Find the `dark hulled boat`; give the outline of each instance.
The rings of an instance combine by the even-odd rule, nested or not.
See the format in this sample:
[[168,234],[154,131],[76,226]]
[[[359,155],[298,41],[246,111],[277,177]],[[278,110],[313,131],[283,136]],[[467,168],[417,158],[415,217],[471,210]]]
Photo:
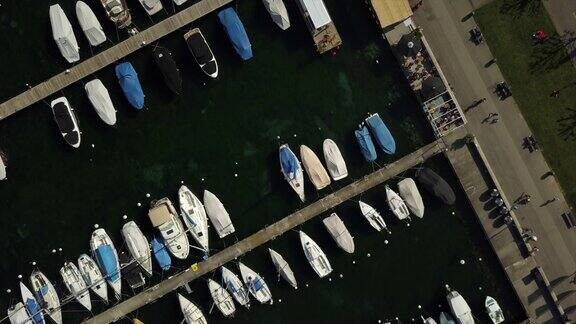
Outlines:
[[445,203],[449,205],[453,205],[456,199],[454,191],[448,183],[434,171],[428,168],[422,168],[416,172],[416,178],[424,188],[433,194]]
[[182,89],[182,79],[180,71],[169,50],[163,47],[157,46],[153,52],[154,61],[160,70],[163,76],[164,80],[166,84],[174,93],[179,94]]
[[66,97],[61,97],[56,99],[51,102],[51,106],[54,118],[58,126],[59,130],[67,143],[74,148],[80,147],[81,137],[78,124],[77,119]]

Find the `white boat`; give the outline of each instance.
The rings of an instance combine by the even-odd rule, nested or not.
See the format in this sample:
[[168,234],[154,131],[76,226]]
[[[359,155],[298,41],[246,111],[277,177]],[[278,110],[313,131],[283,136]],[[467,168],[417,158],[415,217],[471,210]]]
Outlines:
[[504,322],[505,318],[502,310],[497,302],[493,297],[487,296],[485,300],[485,307],[488,314],[490,318],[494,324],[498,324]]
[[361,201],[359,201],[360,208],[363,215],[368,221],[371,226],[378,231],[385,230],[389,233],[391,233],[383,219],[378,211],[371,206]]
[[95,261],[89,256],[83,253],[78,259],[78,267],[79,271],[87,286],[99,297],[107,303],[108,303],[108,293],[107,289],[106,282],[102,274]]
[[120,29],[128,27],[131,23],[131,15],[126,3],[125,0],[100,0],[102,5],[104,8],[109,19]]
[[348,176],[348,172],[346,164],[340,151],[338,147],[334,141],[330,139],[326,139],[323,143],[323,151],[326,165],[328,170],[333,180],[337,181],[345,178]]
[[305,199],[304,180],[302,167],[300,162],[296,156],[291,150],[287,144],[282,144],[279,149],[279,155],[280,161],[281,171],[284,177],[289,184],[292,188],[298,195],[303,203]]
[[148,15],[151,16],[159,12],[163,9],[163,6],[160,0],[139,0],[140,3]]
[[399,220],[403,220],[408,221],[410,220],[410,213],[408,208],[400,196],[386,185],[385,188],[387,200],[389,207],[393,213]]
[[206,75],[212,78],[216,78],[218,75],[218,64],[212,51],[208,43],[199,28],[195,28],[185,33],[184,38],[189,50],[193,56],[196,62],[202,70]]
[[55,121],[58,127],[60,132],[67,143],[74,148],[79,148],[81,141],[81,134],[79,128],[77,119],[75,114],[66,97],[61,97],[56,99],[51,102],[51,107]]
[[[18,303],[10,307],[7,311],[8,315],[8,319],[9,319],[11,324],[36,324],[31,318],[26,308],[22,302],[18,302]],[[36,301],[31,302],[36,304]]]
[[185,232],[184,227],[177,214],[171,202],[168,198],[162,198],[154,203],[148,213],[149,218],[153,226],[159,230],[169,250],[176,258],[185,259],[188,257],[190,249],[189,242]]
[[294,289],[298,289],[297,281],[293,272],[290,266],[280,254],[273,250],[269,248],[269,252],[273,263],[279,275],[291,285]]
[[107,89],[99,79],[94,79],[85,84],[85,88],[88,98],[98,115],[106,124],[111,125],[115,125],[117,120],[116,115],[116,111],[111,100],[109,93]]
[[[22,300],[24,304],[26,309],[27,315],[29,315],[32,320],[34,324],[45,324],[44,314],[40,305],[32,293],[24,283],[20,282],[20,288]],[[15,323],[10,323],[13,324]]]
[[192,236],[206,254],[209,254],[208,224],[206,212],[204,207],[200,200],[184,185],[179,188],[179,202],[181,215],[187,228]]
[[330,216],[323,219],[323,223],[327,229],[330,234],[336,242],[339,247],[348,253],[354,253],[355,247],[353,238],[343,222],[340,218],[336,213],[332,213]]
[[290,26],[290,22],[287,10],[283,1],[281,0],[263,0],[264,5],[270,15],[272,19],[282,30],[287,30]]
[[316,272],[319,277],[322,278],[328,275],[332,272],[332,268],[328,259],[325,254],[315,241],[314,241],[307,235],[303,231],[299,231],[300,239],[306,258],[315,272]]
[[63,57],[70,63],[76,62],[80,60],[79,49],[76,38],[69,20],[59,4],[57,4],[50,6],[49,13],[53,37]]
[[105,42],[107,38],[100,23],[92,10],[85,2],[81,1],[76,1],[76,12],[77,18],[82,29],[84,34],[88,40],[91,46],[97,46]]
[[116,299],[121,299],[121,271],[117,251],[112,241],[104,229],[99,228],[94,231],[91,236],[90,245],[93,256],[101,271],[103,276],[114,292]]
[[406,178],[398,182],[399,193],[410,210],[413,214],[420,218],[423,218],[425,209],[423,201],[415,182],[412,178]]
[[2,155],[0,151],[0,181],[3,180],[5,180],[7,178],[6,171],[6,166]]
[[234,302],[231,295],[228,292],[228,291],[215,281],[211,279],[208,279],[208,287],[211,295],[216,306],[221,312],[225,317],[232,317],[236,310]]
[[123,225],[121,232],[127,248],[134,260],[139,263],[139,264],[149,277],[153,275],[152,268],[152,258],[151,253],[150,244],[148,240],[144,235],[138,225],[134,221],[130,221]]
[[463,297],[457,292],[457,291],[453,290],[448,293],[447,298],[448,303],[450,308],[458,323],[463,324],[474,324],[475,322],[471,310],[469,306]]
[[223,238],[228,235],[235,232],[235,229],[232,223],[229,215],[223,204],[221,202],[214,194],[207,190],[204,190],[203,199],[204,204],[207,216],[208,216],[220,238]]
[[178,299],[181,310],[184,316],[184,321],[188,324],[207,324],[207,321],[205,317],[200,308],[180,294],[178,293]]
[[272,296],[268,286],[262,277],[257,273],[239,261],[238,263],[239,270],[243,281],[247,286],[249,291],[253,297],[263,304],[266,303],[273,304]]
[[59,270],[62,277],[65,286],[76,299],[80,304],[90,311],[92,307],[89,291],[78,269],[74,263],[69,262],[65,262],[63,267]]
[[322,164],[320,160],[317,156],[310,148],[305,145],[300,145],[300,154],[304,168],[308,176],[313,184],[317,190],[321,190],[327,186],[331,183],[330,177]]
[[437,324],[437,323],[432,317],[424,318],[422,315],[421,318],[424,324]]
[[222,281],[225,288],[231,293],[234,298],[239,304],[248,308],[250,307],[250,300],[248,291],[238,276],[226,267],[222,266],[221,269]]
[[56,291],[53,285],[43,273],[37,270],[32,272],[30,279],[31,286],[34,293],[38,302],[41,306],[46,312],[49,317],[57,324],[62,324],[62,315],[60,305],[60,300]]
[[187,0],[173,0],[175,4],[179,6],[185,3]]

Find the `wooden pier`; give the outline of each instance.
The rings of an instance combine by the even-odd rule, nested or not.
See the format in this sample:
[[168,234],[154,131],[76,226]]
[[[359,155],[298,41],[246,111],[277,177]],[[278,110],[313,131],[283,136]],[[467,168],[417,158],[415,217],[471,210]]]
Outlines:
[[268,226],[231,246],[213,255],[204,261],[193,265],[189,268],[163,281],[93,317],[82,322],[88,324],[99,324],[115,322],[132,312],[156,300],[193,280],[198,278],[258,247],[313,218],[366,191],[409,169],[422,163],[429,158],[445,151],[447,147],[442,140],[437,140],[394,162],[356,181],[288,216],[273,224]]

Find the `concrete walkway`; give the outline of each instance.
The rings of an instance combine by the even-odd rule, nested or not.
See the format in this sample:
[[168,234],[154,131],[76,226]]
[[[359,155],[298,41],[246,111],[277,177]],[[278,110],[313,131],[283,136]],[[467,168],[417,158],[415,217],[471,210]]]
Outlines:
[[576,65],[576,1],[572,0],[545,0],[543,3],[558,33],[563,36],[566,43],[567,50],[574,64]]

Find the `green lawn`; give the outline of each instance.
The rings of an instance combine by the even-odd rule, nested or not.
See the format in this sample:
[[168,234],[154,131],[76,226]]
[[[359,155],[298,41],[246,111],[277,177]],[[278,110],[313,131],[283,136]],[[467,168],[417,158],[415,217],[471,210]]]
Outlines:
[[[526,119],[539,142],[546,158],[560,182],[568,200],[573,207],[576,203],[576,70],[570,61],[560,36],[556,32],[543,6],[536,0],[497,0],[476,11],[475,17],[495,58],[506,79],[512,88],[513,95]],[[541,28],[551,37],[544,44],[534,45],[531,37],[532,33]],[[560,98],[550,97],[551,92],[560,89]]]

